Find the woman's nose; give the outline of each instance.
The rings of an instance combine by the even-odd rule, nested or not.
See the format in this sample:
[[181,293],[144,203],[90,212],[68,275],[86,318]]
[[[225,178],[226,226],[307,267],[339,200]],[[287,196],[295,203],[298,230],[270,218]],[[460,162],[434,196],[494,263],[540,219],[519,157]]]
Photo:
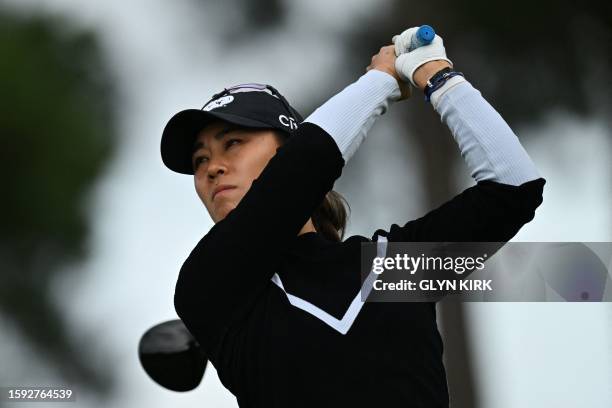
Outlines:
[[210,179],[213,179],[218,175],[224,174],[227,170],[227,166],[226,165],[223,161],[219,160],[212,160],[209,162],[208,171],[208,175]]

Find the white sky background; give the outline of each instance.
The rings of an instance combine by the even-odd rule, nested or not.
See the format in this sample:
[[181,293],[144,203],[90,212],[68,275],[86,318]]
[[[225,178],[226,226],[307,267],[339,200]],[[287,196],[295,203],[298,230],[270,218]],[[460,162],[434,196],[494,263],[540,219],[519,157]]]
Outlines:
[[[159,154],[160,133],[170,116],[182,108],[199,107],[214,92],[226,85],[243,82],[265,82],[273,84],[299,109],[301,101],[331,94],[325,74],[343,69],[337,57],[339,34],[359,15],[378,7],[376,0],[291,2],[290,27],[231,49],[220,47],[214,30],[233,19],[198,13],[192,13],[190,2],[151,0],[88,2],[80,0],[4,0],[27,13],[43,10],[68,16],[84,27],[95,27],[107,48],[118,77],[121,98],[120,149],[91,199],[90,213],[93,221],[92,256],[85,264],[73,266],[89,273],[57,284],[76,331],[93,334],[112,359],[120,385],[114,407],[190,407],[197,406],[236,407],[235,399],[220,384],[210,364],[201,386],[185,395],[164,390],[151,381],[140,368],[137,357],[137,343],[144,330],[161,321],[177,318],[171,300],[179,266],[212,223],[194,192],[191,177],[174,174],[163,167]],[[560,407],[588,406],[594,408],[612,406],[612,306],[608,304],[487,304],[470,304],[479,378],[485,391],[484,405],[501,408],[553,406]],[[602,125],[596,121],[582,122],[560,112],[529,128],[515,129],[547,181],[544,203],[538,210],[536,219],[520,232],[516,241],[612,241],[612,172],[610,167],[612,146]],[[348,197],[354,216],[348,233],[365,235],[404,218],[403,214],[420,215],[423,211],[419,175],[410,164],[415,159],[406,143],[395,136],[393,124],[400,116],[402,107],[393,107],[384,119],[378,122],[364,145],[344,175],[364,180],[358,184],[340,181],[337,189]],[[48,372],[20,356],[12,379],[28,379],[34,384],[49,380]],[[2,344],[0,357],[27,355],[16,339]],[[408,174],[401,188],[377,182],[389,174]],[[103,406],[84,395],[79,395],[78,407]],[[466,169],[458,169],[458,191],[466,182]],[[285,56],[282,68],[270,65],[280,55]],[[372,196],[382,197],[375,203],[368,201]],[[362,177],[371,171],[380,176]],[[357,78],[345,78],[344,85]],[[364,68],[371,56],[365,55]]]

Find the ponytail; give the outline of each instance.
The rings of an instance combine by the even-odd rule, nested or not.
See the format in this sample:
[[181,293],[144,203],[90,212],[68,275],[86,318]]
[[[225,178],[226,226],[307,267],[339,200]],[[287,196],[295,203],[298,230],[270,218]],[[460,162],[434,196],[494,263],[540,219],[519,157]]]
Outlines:
[[326,239],[339,242],[342,241],[346,228],[350,208],[344,197],[337,192],[332,190],[327,193],[324,200],[314,213],[312,217],[313,224],[317,232],[323,235]]

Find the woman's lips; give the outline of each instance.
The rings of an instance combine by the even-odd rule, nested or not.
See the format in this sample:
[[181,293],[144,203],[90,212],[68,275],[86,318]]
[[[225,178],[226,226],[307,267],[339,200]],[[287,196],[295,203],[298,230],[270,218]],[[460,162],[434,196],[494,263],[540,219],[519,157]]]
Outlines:
[[229,191],[233,189],[235,189],[235,187],[231,186],[226,186],[228,187],[223,187],[214,193],[213,198],[212,197],[213,201],[217,196],[217,195],[222,194],[225,192]]

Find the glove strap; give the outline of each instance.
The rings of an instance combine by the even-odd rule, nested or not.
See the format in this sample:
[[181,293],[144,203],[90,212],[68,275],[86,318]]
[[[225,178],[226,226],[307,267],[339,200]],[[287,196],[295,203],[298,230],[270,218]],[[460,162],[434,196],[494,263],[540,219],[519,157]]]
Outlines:
[[463,73],[455,71],[448,67],[446,67],[435,74],[428,80],[424,90],[425,97],[425,101],[430,102],[430,98],[433,92],[439,89],[451,78],[458,75],[463,76]]

